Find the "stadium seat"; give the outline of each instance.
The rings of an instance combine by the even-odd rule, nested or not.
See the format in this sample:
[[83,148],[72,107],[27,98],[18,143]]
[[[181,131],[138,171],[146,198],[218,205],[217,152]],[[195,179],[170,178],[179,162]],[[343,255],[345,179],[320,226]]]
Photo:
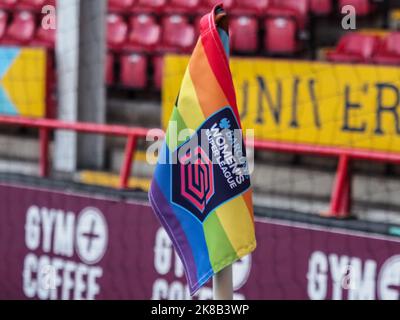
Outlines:
[[[235,0],[208,0],[204,0],[203,2],[206,8],[205,10],[208,11],[210,11],[210,7],[211,8],[220,3],[223,3],[224,8],[227,10],[228,10],[232,9],[235,5]],[[243,1],[241,0],[236,0],[237,1]]]
[[28,44],[33,38],[35,30],[35,19],[33,14],[27,11],[20,11],[22,12],[15,13],[13,19],[6,32],[4,39],[2,42],[6,44],[10,44],[21,45]]
[[238,14],[258,14],[260,15],[265,14],[267,9],[270,4],[271,0],[238,0],[236,3],[236,8],[235,6],[234,12]]
[[120,15],[116,14],[108,14],[107,19],[107,44],[109,49],[116,50],[121,50],[127,38],[128,30],[128,25]]
[[392,32],[383,40],[381,45],[378,51],[374,57],[372,58],[375,63],[381,64],[400,65],[400,32]]
[[162,86],[163,67],[164,61],[164,57],[162,56],[155,56],[153,59],[153,66],[154,74],[153,79],[154,85],[156,89],[160,90]]
[[106,83],[107,85],[111,85],[114,84],[115,79],[114,78],[114,55],[111,53],[107,53],[106,58],[106,68],[105,73]]
[[235,18],[231,19],[230,28],[232,47],[234,51],[251,53],[252,52],[256,52],[258,48],[258,23],[256,19],[251,17],[245,16]]
[[371,2],[370,0],[339,0],[339,7],[341,12],[341,8],[347,5],[350,5],[354,7],[356,12],[358,16],[364,16],[368,15],[372,12],[374,11],[375,7]]
[[5,34],[7,25],[8,15],[4,10],[0,10],[0,39],[2,39]]
[[19,0],[19,2],[17,6],[18,9],[29,10],[35,10],[37,11],[42,9],[45,5],[49,4],[48,1],[49,0]]
[[18,0],[0,0],[0,9],[5,9],[10,10],[14,9],[17,4],[20,1]]
[[333,0],[310,0],[310,10],[313,14],[318,15],[329,15],[333,10]]
[[267,16],[271,18],[276,18],[295,19],[300,29],[303,30],[305,29],[308,22],[309,14],[310,9],[308,0],[274,0],[268,8],[267,12]]
[[162,52],[173,51],[183,51],[188,52],[194,47],[195,41],[195,33],[194,28],[188,21],[187,17],[180,15],[172,15],[163,18],[162,25],[163,34],[162,37],[162,43],[160,48]]
[[153,51],[160,41],[161,37],[161,29],[153,16],[146,14],[141,14],[137,16],[132,16],[130,20],[130,28],[131,30],[128,38],[127,47],[130,50],[135,51],[139,50],[149,52]]
[[108,0],[108,10],[111,12],[125,12],[133,7],[135,0]]
[[165,11],[169,13],[190,13],[197,12],[199,9],[201,2],[201,0],[171,0],[168,2],[168,6],[166,6]]
[[285,54],[283,55],[293,54],[299,49],[299,45],[297,39],[297,31],[298,31],[296,23],[294,19],[290,19],[277,17],[275,18],[269,18],[265,19],[265,32],[264,45],[265,49],[268,53],[277,54]]
[[136,4],[132,7],[131,11],[138,13],[159,13],[163,11],[166,5],[167,1],[168,0],[136,0]]
[[33,40],[32,41],[31,45],[40,46],[50,49],[54,49],[56,40],[56,30],[54,29],[45,29],[41,27],[38,27],[35,35]]
[[379,37],[375,36],[356,33],[351,33],[346,35],[341,38],[338,45],[334,51],[327,53],[327,57],[329,61],[336,62],[356,63],[359,62],[369,62],[372,58],[376,52],[379,46]]
[[121,69],[120,76],[121,84],[127,87],[137,89],[144,89],[147,85],[147,63],[148,65],[147,57],[143,55],[134,53],[135,54],[126,54],[121,56],[120,61],[120,65]]

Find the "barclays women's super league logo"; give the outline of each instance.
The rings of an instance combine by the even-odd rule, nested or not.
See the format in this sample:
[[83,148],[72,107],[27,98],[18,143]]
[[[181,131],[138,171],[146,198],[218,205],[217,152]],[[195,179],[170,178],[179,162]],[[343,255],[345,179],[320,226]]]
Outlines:
[[196,131],[187,142],[177,148],[173,153],[171,159],[177,159],[177,162],[171,162],[171,199],[174,204],[196,216],[202,223],[209,214],[227,201],[240,195],[250,187],[250,181],[243,138],[238,122],[231,108],[226,107],[208,118]]

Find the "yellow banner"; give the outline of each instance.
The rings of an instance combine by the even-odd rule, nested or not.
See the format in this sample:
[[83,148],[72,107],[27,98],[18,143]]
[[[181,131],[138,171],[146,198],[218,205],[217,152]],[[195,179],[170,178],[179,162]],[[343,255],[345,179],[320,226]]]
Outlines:
[[[355,65],[264,59],[231,58],[231,66],[243,128],[255,130],[255,138],[262,139],[330,146],[338,146],[383,151],[400,152],[400,68],[370,65]],[[166,128],[189,58],[185,56],[166,56],[163,84],[163,111],[162,115],[163,127]]]

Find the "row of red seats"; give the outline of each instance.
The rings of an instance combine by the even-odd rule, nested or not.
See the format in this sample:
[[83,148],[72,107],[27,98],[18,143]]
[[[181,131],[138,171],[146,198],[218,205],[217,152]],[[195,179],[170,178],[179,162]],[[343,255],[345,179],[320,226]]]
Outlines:
[[16,12],[12,15],[3,10],[0,10],[0,45],[16,45],[43,46],[49,48],[54,48],[56,32],[54,29],[44,29],[41,24],[41,19],[31,12],[27,11],[20,11]]
[[373,63],[393,65],[400,65],[400,32],[393,32],[382,38],[378,36],[358,33],[349,33],[341,38],[335,50],[331,52],[328,52],[327,56],[328,60],[333,62],[356,63]]
[[109,0],[109,10],[119,12],[124,12],[128,11],[135,12],[154,12],[159,13],[163,12],[168,13],[180,13],[201,14],[209,11],[215,5],[223,2],[225,9],[231,13],[246,14],[265,14],[268,9],[272,7],[286,7],[290,8],[303,6],[304,3],[309,1],[295,0],[212,0]]
[[187,16],[173,15],[165,17],[160,25],[158,24],[154,16],[147,14],[143,14],[131,16],[127,24],[121,15],[113,14],[109,14],[107,18],[107,43],[109,48],[114,51],[119,51],[124,50],[145,52],[162,51],[171,51],[175,50],[184,51],[189,51],[193,48],[195,41],[195,28],[189,23]]
[[[242,15],[247,14],[251,14],[262,15],[267,14],[268,10],[273,10],[277,8],[284,8],[290,10],[294,8],[299,11],[304,10],[305,3],[310,6],[310,11],[315,14],[320,15],[325,15],[331,13],[334,8],[334,0],[309,0],[305,1],[297,0],[109,0],[109,10],[117,12],[149,12],[184,13],[194,13],[201,14],[210,10],[211,7],[219,3],[223,2],[225,7],[230,13]],[[373,11],[374,6],[370,0],[339,0],[339,8],[348,5],[352,5],[356,10],[358,15],[367,15]],[[307,10],[304,14],[309,14]]]
[[[115,52],[127,51],[131,51],[151,53],[176,52],[190,52],[196,43],[199,20],[197,18],[192,24],[186,15],[175,15],[165,16],[159,24],[153,15],[144,14],[130,16],[128,23],[121,15],[115,14],[109,14],[107,20],[107,40],[108,48]],[[234,52],[253,53],[258,52],[260,45],[260,30],[265,29],[263,42],[265,51],[278,54],[294,54],[299,48],[301,43],[297,36],[300,30],[298,22],[294,19],[287,17],[269,17],[265,18],[260,22],[257,18],[246,16],[233,17],[230,21],[231,47]]]
[[[158,12],[163,11],[171,13],[180,13],[184,12],[191,13],[195,12],[202,13],[209,11],[209,8],[222,1],[220,0],[108,0],[109,10],[113,11],[122,12],[130,11],[135,12]],[[241,15],[246,14],[265,14],[269,7],[287,7],[290,9],[298,5],[298,9],[302,6],[301,1],[281,0],[223,0],[225,8]],[[24,10],[40,10],[46,5],[51,5],[55,6],[57,0],[0,0],[0,9],[15,10],[13,9]],[[354,6],[358,15],[366,15],[372,12],[374,7],[370,0],[339,0],[339,7],[350,5]],[[333,0],[309,0],[311,13],[322,15],[328,14],[333,11]]]
[[55,6],[56,4],[56,0],[0,0],[0,9],[11,10],[28,10],[41,11],[43,7],[47,5],[51,5]]
[[[337,48],[328,54],[328,59],[333,62],[356,63],[374,63],[396,65],[400,65],[400,32],[393,32],[382,38],[377,36],[355,33],[350,33],[342,37]],[[134,53],[118,54],[108,53],[106,67],[106,77],[108,86],[117,83],[127,88],[140,89],[144,89],[150,86],[160,90],[163,68],[163,59],[162,55],[151,56],[146,54]],[[152,83],[148,74],[153,74]],[[119,70],[119,75],[115,75],[115,70]],[[115,68],[116,64],[119,64],[119,68]],[[152,73],[148,71],[153,69]]]
[[[135,53],[125,54],[118,54],[108,53],[106,61],[106,85],[113,85],[118,84],[126,88],[143,89],[150,86],[158,90],[161,89],[163,66],[163,55],[155,56],[149,56],[142,54]],[[153,74],[152,82],[150,84],[149,74]],[[116,74],[116,70],[119,70],[119,74]],[[115,67],[119,64],[119,68]],[[152,68],[153,72],[149,72]]]

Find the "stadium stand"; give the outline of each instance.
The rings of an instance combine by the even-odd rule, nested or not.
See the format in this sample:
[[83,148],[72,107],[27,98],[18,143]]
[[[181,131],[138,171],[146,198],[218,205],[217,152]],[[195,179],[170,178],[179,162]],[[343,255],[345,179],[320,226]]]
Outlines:
[[[202,14],[211,6],[219,2],[214,0],[193,0],[189,1],[173,0],[109,0],[108,4],[107,29],[107,44],[109,52],[107,59],[107,85],[120,85],[137,90],[147,90],[148,86],[143,84],[157,84],[155,89],[159,89],[162,55],[172,52],[187,53],[191,51],[197,39],[199,20]],[[304,58],[312,56],[309,36],[315,27],[309,23],[315,17],[328,16],[338,9],[333,0],[264,0],[260,1],[248,0],[243,1],[225,0],[224,5],[232,14],[230,27],[232,52],[236,55],[278,56]],[[55,43],[55,30],[39,28],[38,9],[47,4],[55,5],[55,0],[1,0],[0,7],[3,11],[0,21],[0,43],[6,45],[22,45],[43,46],[53,50]],[[138,71],[147,65],[146,76],[140,73],[140,79],[136,85],[121,80],[126,74],[129,63],[118,66],[127,56],[140,56]],[[352,46],[344,41],[335,52],[328,54],[331,61],[367,60],[356,57],[358,52],[352,53]],[[370,14],[377,6],[369,1],[357,0],[349,1],[341,0],[339,5],[352,4],[361,16]],[[397,61],[395,56],[381,48],[378,58],[374,58],[374,62],[386,60]],[[356,42],[365,42],[357,36],[353,36]],[[151,75],[152,79],[145,80]]]

